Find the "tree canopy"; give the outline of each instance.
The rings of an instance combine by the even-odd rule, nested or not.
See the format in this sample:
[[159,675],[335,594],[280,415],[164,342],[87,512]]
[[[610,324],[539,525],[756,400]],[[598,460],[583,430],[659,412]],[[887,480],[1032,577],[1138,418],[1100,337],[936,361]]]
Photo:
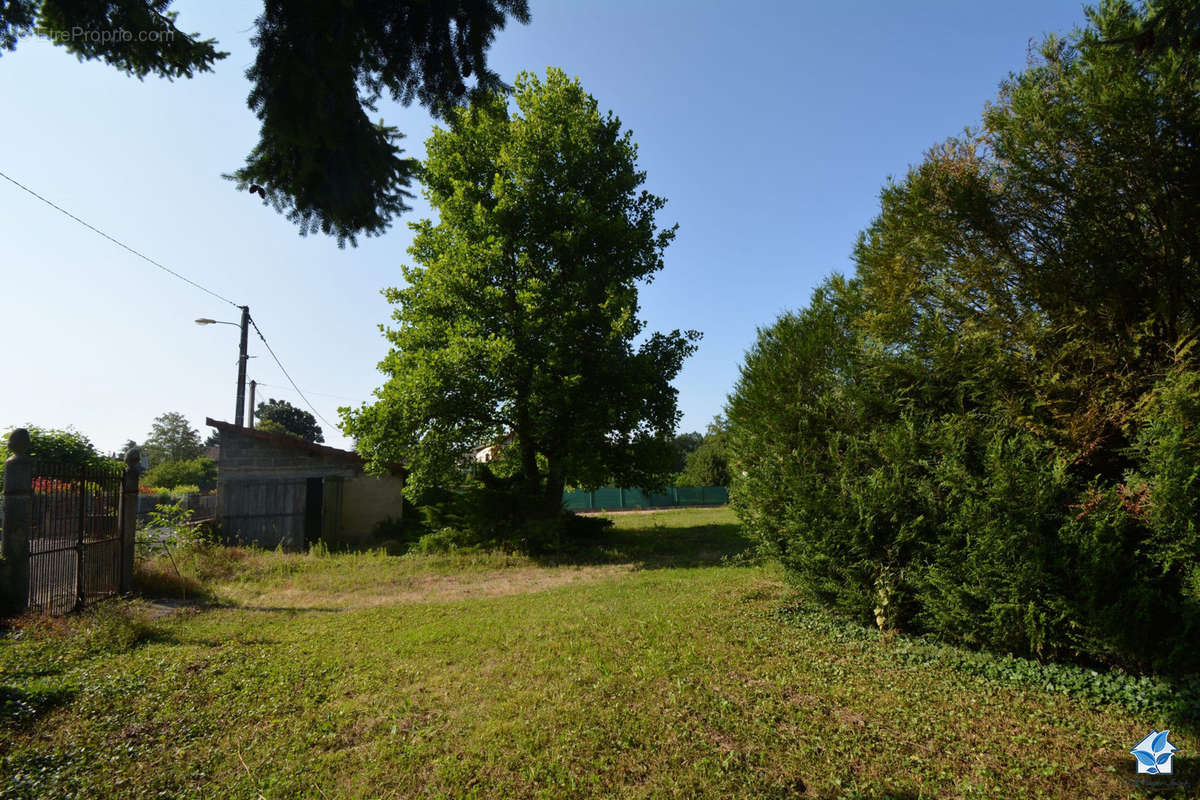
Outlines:
[[727,424],[723,417],[718,416],[708,427],[707,431],[697,446],[686,455],[684,466],[676,480],[677,486],[729,486],[730,476],[728,460],[728,431]]
[[[287,216],[304,234],[318,231],[352,243],[360,235],[381,235],[404,210],[417,164],[401,156],[399,131],[369,117],[384,96],[407,105],[415,100],[440,116],[476,91],[491,92],[504,86],[487,65],[486,51],[509,18],[528,23],[528,0],[398,0],[334,3],[317,0],[265,0],[263,13],[255,20],[257,56],[247,75],[253,86],[247,102],[261,123],[260,138],[243,167],[228,176]],[[83,60],[100,60],[141,79],[150,74],[173,79],[211,71],[215,62],[229,55],[216,49],[216,41],[178,30],[170,0],[105,0],[83,3],[60,0],[9,0],[0,5],[0,49],[14,50],[18,39],[40,33]]]
[[297,407],[284,400],[270,399],[266,402],[260,402],[255,413],[259,429],[270,430],[269,426],[261,423],[272,423],[284,431],[308,442],[324,443],[323,433],[312,413]]
[[198,430],[194,429],[183,414],[176,412],[166,412],[155,419],[141,449],[143,455],[149,459],[151,467],[170,461],[188,461],[202,456],[203,447]]
[[[79,468],[107,463],[111,460],[101,454],[86,435],[70,427],[63,429],[47,428],[29,424],[24,426],[30,434],[30,448],[27,454],[32,458],[72,468]],[[0,439],[0,466],[10,455],[7,445],[11,427]]]
[[645,191],[632,136],[611,113],[601,114],[596,100],[558,69],[549,69],[544,80],[528,72],[518,76],[511,114],[504,94],[491,93],[448,115],[449,127],[436,129],[427,143],[428,161],[424,167],[425,195],[440,217],[411,224],[416,234],[410,252],[417,265],[404,268],[405,288],[385,290],[397,326],[384,332],[393,349],[379,366],[388,379],[373,404],[342,411],[346,433],[356,437],[360,450],[377,462],[405,461],[410,468],[410,492],[454,481],[470,448],[513,434],[523,490],[542,493],[546,509],[559,509],[564,482],[594,486],[613,477],[625,485],[662,486],[674,465],[672,436],[679,417],[672,381],[695,346],[698,332],[655,333],[642,338],[644,323],[638,317],[638,283],[651,280],[663,267],[663,253],[676,229],[659,229],[654,218],[666,201]]
[[686,464],[688,455],[696,450],[702,443],[704,439],[704,435],[698,432],[693,431],[678,434],[674,436],[672,440],[676,455],[675,470],[678,472],[683,470]]
[[181,486],[195,486],[202,491],[210,491],[216,487],[217,477],[217,467],[213,459],[200,457],[190,460],[161,462],[140,475],[141,486],[170,489]]

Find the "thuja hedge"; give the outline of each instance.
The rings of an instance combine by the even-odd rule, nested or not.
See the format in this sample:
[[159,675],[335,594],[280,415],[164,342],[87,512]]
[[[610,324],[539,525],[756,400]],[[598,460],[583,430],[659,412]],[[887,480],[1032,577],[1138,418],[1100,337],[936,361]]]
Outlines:
[[1007,79],[977,129],[933,148],[904,178],[884,185],[880,211],[856,243],[854,279],[833,278],[818,289],[808,306],[761,330],[729,402],[731,498],[743,520],[811,596],[862,622],[935,634],[949,640],[1021,654],[1174,671],[1200,667],[1200,378],[1200,234],[1193,222],[1200,214],[1200,42],[1200,0],[1136,5],[1110,0],[1087,12],[1087,28],[1045,41],[1026,70]]
[[[967,365],[956,379],[917,357],[870,350],[853,328],[862,301],[859,283],[835,280],[818,290],[810,306],[761,331],[728,406],[733,452],[731,499],[746,527],[782,562],[802,591],[845,616],[878,626],[939,635],[949,641],[1037,657],[1118,665],[1135,670],[1189,671],[1200,665],[1200,535],[1200,372],[1182,367],[1171,370],[1149,390],[1128,425],[1131,439],[1115,454],[1124,466],[1119,475],[1106,477],[1072,451],[1035,433],[998,403],[985,403]],[[987,357],[965,346],[957,351],[962,363]],[[955,392],[932,386],[949,380]]]

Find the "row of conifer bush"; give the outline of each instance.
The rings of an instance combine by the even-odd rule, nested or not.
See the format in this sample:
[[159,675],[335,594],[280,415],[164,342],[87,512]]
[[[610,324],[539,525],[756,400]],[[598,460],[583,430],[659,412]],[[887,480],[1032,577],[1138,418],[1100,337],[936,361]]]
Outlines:
[[1200,46],[1193,32],[1200,4],[1182,3],[1170,14],[1112,1],[1090,12],[1087,29],[1045,42],[1035,63],[1005,82],[978,130],[945,143],[882,192],[880,213],[858,240],[853,279],[834,276],[817,289],[808,306],[761,330],[728,404],[732,500],[742,520],[806,592],[841,614],[886,627],[935,634],[947,640],[1032,656],[1178,672],[1200,668],[1200,345],[1195,344],[1200,315],[1200,141]]

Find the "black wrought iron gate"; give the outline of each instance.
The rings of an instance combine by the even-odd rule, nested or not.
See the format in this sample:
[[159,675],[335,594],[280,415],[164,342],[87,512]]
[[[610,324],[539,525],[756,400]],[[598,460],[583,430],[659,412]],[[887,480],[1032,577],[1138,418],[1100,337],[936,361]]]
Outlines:
[[29,542],[29,586],[27,604],[29,608],[57,614],[71,610],[89,600],[120,592],[123,553],[119,518],[124,464],[78,467],[35,461],[32,492],[32,523]]

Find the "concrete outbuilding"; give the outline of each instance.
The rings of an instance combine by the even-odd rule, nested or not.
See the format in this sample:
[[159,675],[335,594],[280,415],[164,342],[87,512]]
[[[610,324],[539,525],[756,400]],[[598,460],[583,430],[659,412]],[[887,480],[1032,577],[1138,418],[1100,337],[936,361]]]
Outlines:
[[396,464],[387,476],[366,475],[362,457],[352,452],[307,442],[295,437],[247,428],[208,418],[205,423],[220,432],[221,454],[218,473],[216,517],[225,538],[271,548],[299,550],[320,539],[331,547],[370,545],[376,525],[385,519],[402,519],[404,471]]

